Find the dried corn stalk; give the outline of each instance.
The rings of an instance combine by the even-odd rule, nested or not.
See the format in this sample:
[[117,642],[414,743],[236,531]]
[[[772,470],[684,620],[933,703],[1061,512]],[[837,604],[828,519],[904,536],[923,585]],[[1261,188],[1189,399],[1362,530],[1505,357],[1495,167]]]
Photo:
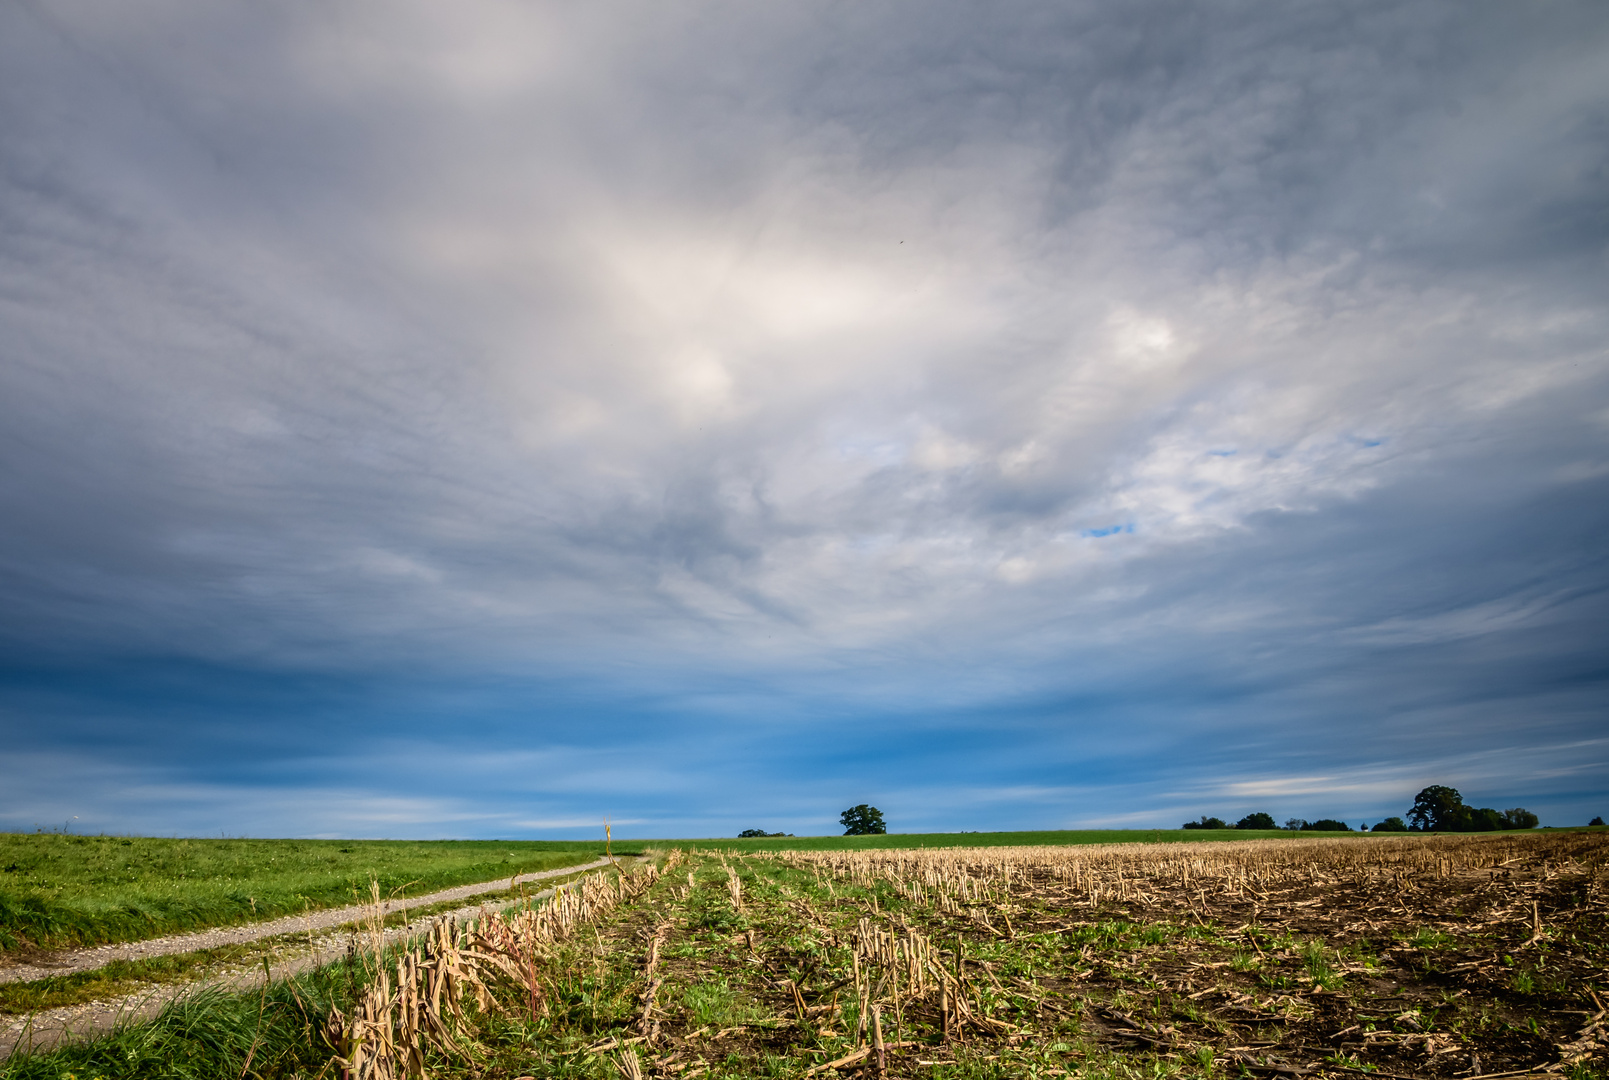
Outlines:
[[465,1002],[471,999],[478,1014],[506,1011],[495,992],[513,990],[534,1019],[546,1005],[538,964],[549,955],[554,944],[576,928],[645,893],[659,877],[652,865],[612,881],[599,875],[556,890],[551,902],[539,908],[528,905],[509,915],[483,908],[479,918],[466,924],[450,918],[435,924],[429,934],[397,956],[394,973],[377,964],[379,971],[360,997],[351,1018],[332,1011],[326,1033],[347,1080],[424,1080],[427,1054],[433,1052],[451,1060],[471,1061],[475,1055],[474,1029]]

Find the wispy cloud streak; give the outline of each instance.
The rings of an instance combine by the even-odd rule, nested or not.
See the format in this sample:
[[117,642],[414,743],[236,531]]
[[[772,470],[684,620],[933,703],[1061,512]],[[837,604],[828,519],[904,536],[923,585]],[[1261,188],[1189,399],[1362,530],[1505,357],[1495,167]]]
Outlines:
[[[1193,800],[1273,797],[1352,817],[1397,805],[1386,789],[1509,761],[1506,789],[1572,820],[1609,794],[1604,746],[1609,384],[1604,58],[1609,20],[1590,2],[1531,10],[1439,3],[1200,11],[1169,4],[884,5],[768,10],[708,4],[624,11],[497,2],[225,11],[61,1],[0,11],[0,598],[0,735],[25,752],[123,777],[82,805],[104,827],[183,828],[200,790],[243,832],[368,828],[356,811],[307,816],[305,802],[371,801],[398,830],[564,832],[602,807],[654,831],[724,828],[752,813],[793,831],[833,825],[838,801],[893,800],[896,828],[1169,821]],[[22,777],[11,757],[0,825],[71,808]]]

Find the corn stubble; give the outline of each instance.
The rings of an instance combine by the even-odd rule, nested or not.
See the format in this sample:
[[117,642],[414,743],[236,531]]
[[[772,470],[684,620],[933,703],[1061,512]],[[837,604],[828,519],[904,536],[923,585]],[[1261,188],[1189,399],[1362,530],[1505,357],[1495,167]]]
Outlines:
[[[449,919],[436,923],[426,940],[394,956],[394,971],[386,966],[380,915],[371,920],[369,956],[377,970],[348,1017],[338,1009],[329,1012],[324,1037],[337,1049],[333,1061],[350,1080],[400,1080],[427,1076],[427,1054],[433,1051],[445,1061],[474,1064],[478,1056],[471,1014],[484,1016],[521,1010],[533,1021],[543,1014],[546,999],[540,970],[558,942],[618,906],[641,897],[659,878],[658,868],[648,865],[610,880],[601,876],[584,879],[575,887],[559,887],[551,901],[540,907],[528,905],[509,914],[487,909],[471,922]],[[382,911],[376,885],[373,910]]]
[[[349,1014],[332,1013],[327,1028],[336,1066],[352,1080],[454,1075],[595,1077],[1012,1075],[1169,1076],[1344,1076],[1364,1071],[1418,1078],[1485,1078],[1518,1070],[1583,1080],[1605,1076],[1605,838],[1585,834],[1054,847],[672,854],[665,866],[563,891],[550,905],[435,927],[428,940],[377,968]],[[582,962],[577,931],[585,927],[595,987],[614,981],[623,998],[560,992]],[[509,1046],[508,1025],[524,1030],[522,1049]]]
[[[302,999],[314,982],[238,1006],[242,1048],[183,1074],[364,1080],[569,1078],[908,1077],[1082,1076],[1092,1080],[1347,1078],[1365,1072],[1414,1080],[1486,1080],[1530,1074],[1562,1080],[1608,1080],[1605,1001],[1609,987],[1609,835],[1540,833],[1025,848],[890,849],[871,851],[674,852],[560,889],[549,903],[437,923],[407,948],[385,948],[380,896],[345,965],[321,975],[327,996]],[[116,1075],[114,1054],[82,1049],[76,1059],[0,1066],[0,1079]],[[255,1032],[278,1016],[288,1043],[260,1046]],[[207,1004],[191,1003],[184,1025],[195,1028]]]

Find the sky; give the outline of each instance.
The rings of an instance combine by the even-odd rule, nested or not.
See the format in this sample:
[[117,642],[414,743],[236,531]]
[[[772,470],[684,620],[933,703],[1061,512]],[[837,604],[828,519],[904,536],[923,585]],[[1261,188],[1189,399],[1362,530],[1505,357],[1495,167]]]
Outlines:
[[848,805],[881,807],[893,832],[1173,826],[1202,814],[1378,822],[1439,782],[1477,806],[1525,806],[1559,827],[1609,813],[1609,15],[1601,2],[902,2],[654,3],[20,0],[0,6],[0,828],[190,835],[569,838],[725,836],[746,828],[830,835]]

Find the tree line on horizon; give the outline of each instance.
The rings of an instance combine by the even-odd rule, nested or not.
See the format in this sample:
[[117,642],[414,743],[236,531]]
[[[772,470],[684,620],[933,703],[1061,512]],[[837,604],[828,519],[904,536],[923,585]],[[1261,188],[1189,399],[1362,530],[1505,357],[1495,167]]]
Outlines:
[[[845,827],[844,835],[885,835],[887,830],[882,811],[867,804],[860,804],[844,811],[840,816],[840,824]],[[793,835],[781,832],[768,832],[762,829],[745,829],[737,835],[739,839],[758,838],[775,838]]]
[[[1466,805],[1457,789],[1442,785],[1433,785],[1420,791],[1405,818],[1391,816],[1373,826],[1361,825],[1358,831],[1387,832],[1484,832],[1536,828],[1539,823],[1538,815],[1518,806],[1501,812],[1490,808],[1476,808]],[[1196,821],[1183,823],[1184,830],[1216,829],[1263,830],[1278,828],[1271,814],[1260,812],[1246,815],[1232,826],[1220,818],[1204,815]],[[1286,830],[1348,832],[1353,831],[1347,823],[1333,819],[1322,819],[1310,822],[1300,818],[1290,818],[1283,825]]]
[[[1537,815],[1523,808],[1514,808],[1499,812],[1490,808],[1473,808],[1465,805],[1458,790],[1442,785],[1432,785],[1419,792],[1406,818],[1391,816],[1373,826],[1361,825],[1358,831],[1383,832],[1479,832],[1537,828],[1539,822]],[[866,804],[860,804],[843,812],[839,817],[847,835],[879,835],[887,832],[883,812]],[[1280,827],[1268,812],[1249,813],[1232,825],[1219,818],[1206,815],[1181,827],[1187,830],[1272,830]],[[1352,832],[1350,825],[1335,819],[1311,821],[1292,817],[1283,826],[1286,830]],[[745,828],[738,838],[778,838],[794,834]],[[1604,826],[1603,817],[1592,818],[1588,826]]]

